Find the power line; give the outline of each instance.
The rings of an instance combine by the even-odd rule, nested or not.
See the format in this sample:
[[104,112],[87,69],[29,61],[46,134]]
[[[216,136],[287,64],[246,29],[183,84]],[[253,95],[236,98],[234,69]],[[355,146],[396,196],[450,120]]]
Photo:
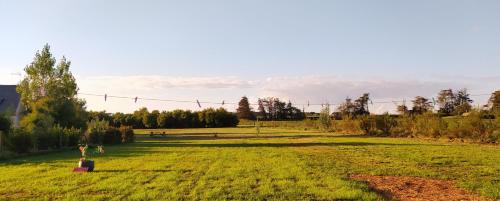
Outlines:
[[[79,92],[76,94],[81,95],[88,96],[103,97],[105,102],[109,98],[128,99],[133,100],[137,103],[137,100],[158,101],[165,102],[186,103],[190,103],[197,104],[199,107],[202,104],[226,105],[239,105],[235,102],[226,102],[223,100],[220,102],[209,101],[189,100],[162,99],[158,98],[137,97],[124,96],[110,95],[106,94],[84,93]],[[294,103],[292,104],[303,106],[303,107],[308,106],[320,106],[329,105],[338,106],[343,103],[312,103],[308,102],[303,104],[299,103]],[[400,103],[406,103],[405,99],[399,100],[372,101],[377,99],[370,99],[370,104],[386,104],[391,103],[395,104]],[[471,94],[468,96],[488,96],[492,94]],[[259,104],[253,103],[248,104],[255,106]]]

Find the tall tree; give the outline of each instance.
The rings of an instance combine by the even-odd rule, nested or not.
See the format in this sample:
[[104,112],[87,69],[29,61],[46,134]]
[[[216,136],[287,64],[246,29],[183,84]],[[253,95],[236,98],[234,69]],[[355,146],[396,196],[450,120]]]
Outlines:
[[263,100],[259,98],[258,101],[258,111],[260,118],[265,119],[267,119],[267,115],[264,104],[264,100]]
[[353,103],[351,98],[347,97],[345,100],[345,102],[340,105],[337,109],[339,113],[343,116],[352,116],[354,115],[356,110],[356,106],[355,103]]
[[17,90],[21,97],[21,101],[30,112],[34,104],[41,99],[46,99],[42,102],[48,105],[48,114],[54,118],[54,123],[66,127],[76,127],[80,128],[86,126],[86,121],[85,102],[76,97],[78,89],[75,79],[69,69],[71,64],[64,56],[56,66],[56,61],[50,52],[50,47],[47,43],[42,50],[37,52],[32,63],[26,66],[24,70],[26,74],[22,81],[17,85]]
[[446,89],[440,91],[437,98],[437,102],[439,106],[439,113],[446,116],[451,115],[454,111],[456,106],[455,102],[455,94],[454,94],[452,89]]
[[418,96],[412,101],[413,103],[412,113],[417,114],[422,114],[424,113],[432,110],[432,106],[430,101],[428,99],[421,96]]
[[407,115],[409,112],[408,107],[406,105],[402,104],[403,105],[397,105],[397,110],[399,114],[403,115]]
[[364,93],[362,96],[355,100],[355,109],[354,114],[357,115],[365,115],[369,114],[369,112],[368,101],[370,100],[369,95],[369,93]]
[[469,112],[471,111],[472,107],[471,103],[473,102],[471,98],[470,99],[470,94],[466,91],[468,90],[464,88],[464,89],[459,90],[455,96],[455,104],[454,102],[455,107],[454,114],[456,115],[460,115],[464,113]]
[[240,119],[247,119],[251,120],[255,119],[255,117],[250,106],[248,99],[246,96],[243,96],[239,102],[238,104],[237,113],[237,117]]

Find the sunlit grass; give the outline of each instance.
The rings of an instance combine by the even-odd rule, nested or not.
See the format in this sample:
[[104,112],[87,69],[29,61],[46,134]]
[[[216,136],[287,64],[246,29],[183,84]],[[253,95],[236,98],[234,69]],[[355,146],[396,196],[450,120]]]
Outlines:
[[[135,200],[329,200],[337,199],[376,200],[384,198],[369,190],[364,183],[349,180],[348,175],[352,173],[364,173],[382,175],[404,175],[456,180],[461,187],[489,197],[499,199],[500,157],[500,150],[499,146],[470,144],[450,144],[439,142],[419,141],[411,139],[379,138],[371,138],[360,136],[343,136],[313,132],[263,128],[261,134],[257,136],[254,128],[223,128],[221,129],[175,129],[154,131],[161,133],[165,131],[166,137],[149,138],[148,135],[139,135],[136,143],[106,147],[106,155],[95,157],[96,172],[85,174],[71,173],[72,168],[77,164],[79,152],[75,151],[28,157],[0,162],[0,199],[13,200],[19,199],[116,200],[126,199]],[[150,130],[139,130],[138,133],[149,134]]]

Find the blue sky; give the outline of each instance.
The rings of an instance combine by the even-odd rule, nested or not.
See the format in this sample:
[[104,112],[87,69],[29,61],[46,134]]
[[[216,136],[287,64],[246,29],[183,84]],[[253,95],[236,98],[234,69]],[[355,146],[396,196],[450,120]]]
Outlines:
[[[467,87],[472,94],[490,93],[500,85],[500,1],[461,1],[457,0],[401,1],[291,1],[44,1],[0,1],[0,84],[15,84],[20,77],[10,74],[20,72],[31,61],[34,53],[46,43],[50,44],[55,57],[67,56],[72,62],[72,70],[77,78],[82,92],[172,99],[218,101],[236,101],[244,94],[252,100],[264,96],[275,96],[298,103],[313,102],[325,102],[336,103],[348,96],[355,97],[366,91],[372,94],[373,99],[394,100],[409,99],[417,95],[432,97],[441,89]],[[147,102],[132,103],[128,100],[112,100],[105,102],[95,97],[81,97],[87,99],[89,109],[128,112],[144,105],[152,109],[197,109],[191,104]],[[393,104],[382,104],[372,106],[379,112],[392,109]],[[477,104],[482,104],[487,97],[475,97]],[[234,110],[233,105],[226,108]]]

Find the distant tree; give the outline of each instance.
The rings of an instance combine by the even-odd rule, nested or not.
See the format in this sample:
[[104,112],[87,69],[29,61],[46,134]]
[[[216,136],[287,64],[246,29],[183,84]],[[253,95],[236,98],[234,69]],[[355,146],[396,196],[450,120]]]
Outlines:
[[147,108],[143,107],[138,110],[134,111],[133,115],[134,119],[134,128],[145,128],[144,120],[146,116],[146,120],[149,113],[149,112]]
[[326,131],[330,131],[332,126],[332,120],[330,116],[331,112],[330,111],[330,106],[329,104],[325,104],[327,105],[323,107],[320,112],[319,121],[320,125],[322,129],[322,130]]
[[422,114],[424,113],[432,110],[432,106],[430,101],[428,99],[421,96],[418,96],[412,101],[413,103],[412,113],[417,114]]
[[407,106],[403,104],[402,105],[398,105],[397,108],[397,112],[402,115],[410,114],[408,113],[411,111],[409,111]]
[[157,124],[158,117],[160,113],[158,110],[154,110],[150,113],[143,113],[143,123],[146,128],[154,129],[158,127],[158,122]]
[[259,106],[259,113],[262,118],[268,120],[300,120],[305,118],[305,116],[301,110],[295,107],[289,102],[288,104],[279,100],[279,98],[271,97],[263,98],[258,100]]
[[353,102],[351,98],[346,98],[345,102],[340,105],[337,109],[342,115],[347,117],[348,116],[353,117],[361,115],[367,115],[369,114],[368,103],[370,99],[369,98],[369,93],[364,93],[364,94]]
[[32,63],[26,66],[24,70],[26,75],[23,79],[17,86],[17,91],[21,96],[21,101],[30,113],[33,110],[32,106],[42,98],[46,100],[36,104],[47,104],[48,110],[47,114],[54,119],[54,123],[64,127],[74,127],[81,128],[86,126],[86,121],[85,102],[76,97],[78,89],[75,79],[69,69],[71,63],[64,56],[56,67],[56,61],[50,52],[50,45],[45,45],[41,52],[37,52]]
[[369,93],[364,93],[363,95],[354,101],[355,108],[354,109],[354,114],[355,116],[360,115],[365,115],[370,114],[369,112],[368,101],[370,100],[369,95]]
[[239,119],[246,119],[251,120],[255,119],[255,117],[250,106],[248,99],[246,96],[243,96],[239,102],[238,105],[237,111],[237,115]]
[[346,101],[339,106],[338,106],[337,110],[343,117],[350,116],[354,116],[356,109],[356,105],[353,103],[351,98],[348,97],[344,100]]
[[496,90],[498,91],[493,92],[488,101],[488,102],[487,106],[490,112],[496,116],[500,116],[500,90]]
[[455,109],[453,113],[456,115],[461,115],[464,113],[470,112],[472,108],[471,102],[472,103],[473,102],[471,98],[470,100],[470,94],[466,91],[468,90],[464,88],[464,89],[459,90],[455,96],[455,100],[454,105],[455,105]]
[[267,114],[264,106],[264,102],[263,100],[259,98],[258,101],[258,115],[261,117],[259,118],[266,120],[264,119],[268,119],[267,116]]
[[446,89],[440,91],[437,98],[437,102],[439,106],[438,114],[439,113],[445,116],[451,115],[454,111],[456,106],[456,97],[452,89]]

